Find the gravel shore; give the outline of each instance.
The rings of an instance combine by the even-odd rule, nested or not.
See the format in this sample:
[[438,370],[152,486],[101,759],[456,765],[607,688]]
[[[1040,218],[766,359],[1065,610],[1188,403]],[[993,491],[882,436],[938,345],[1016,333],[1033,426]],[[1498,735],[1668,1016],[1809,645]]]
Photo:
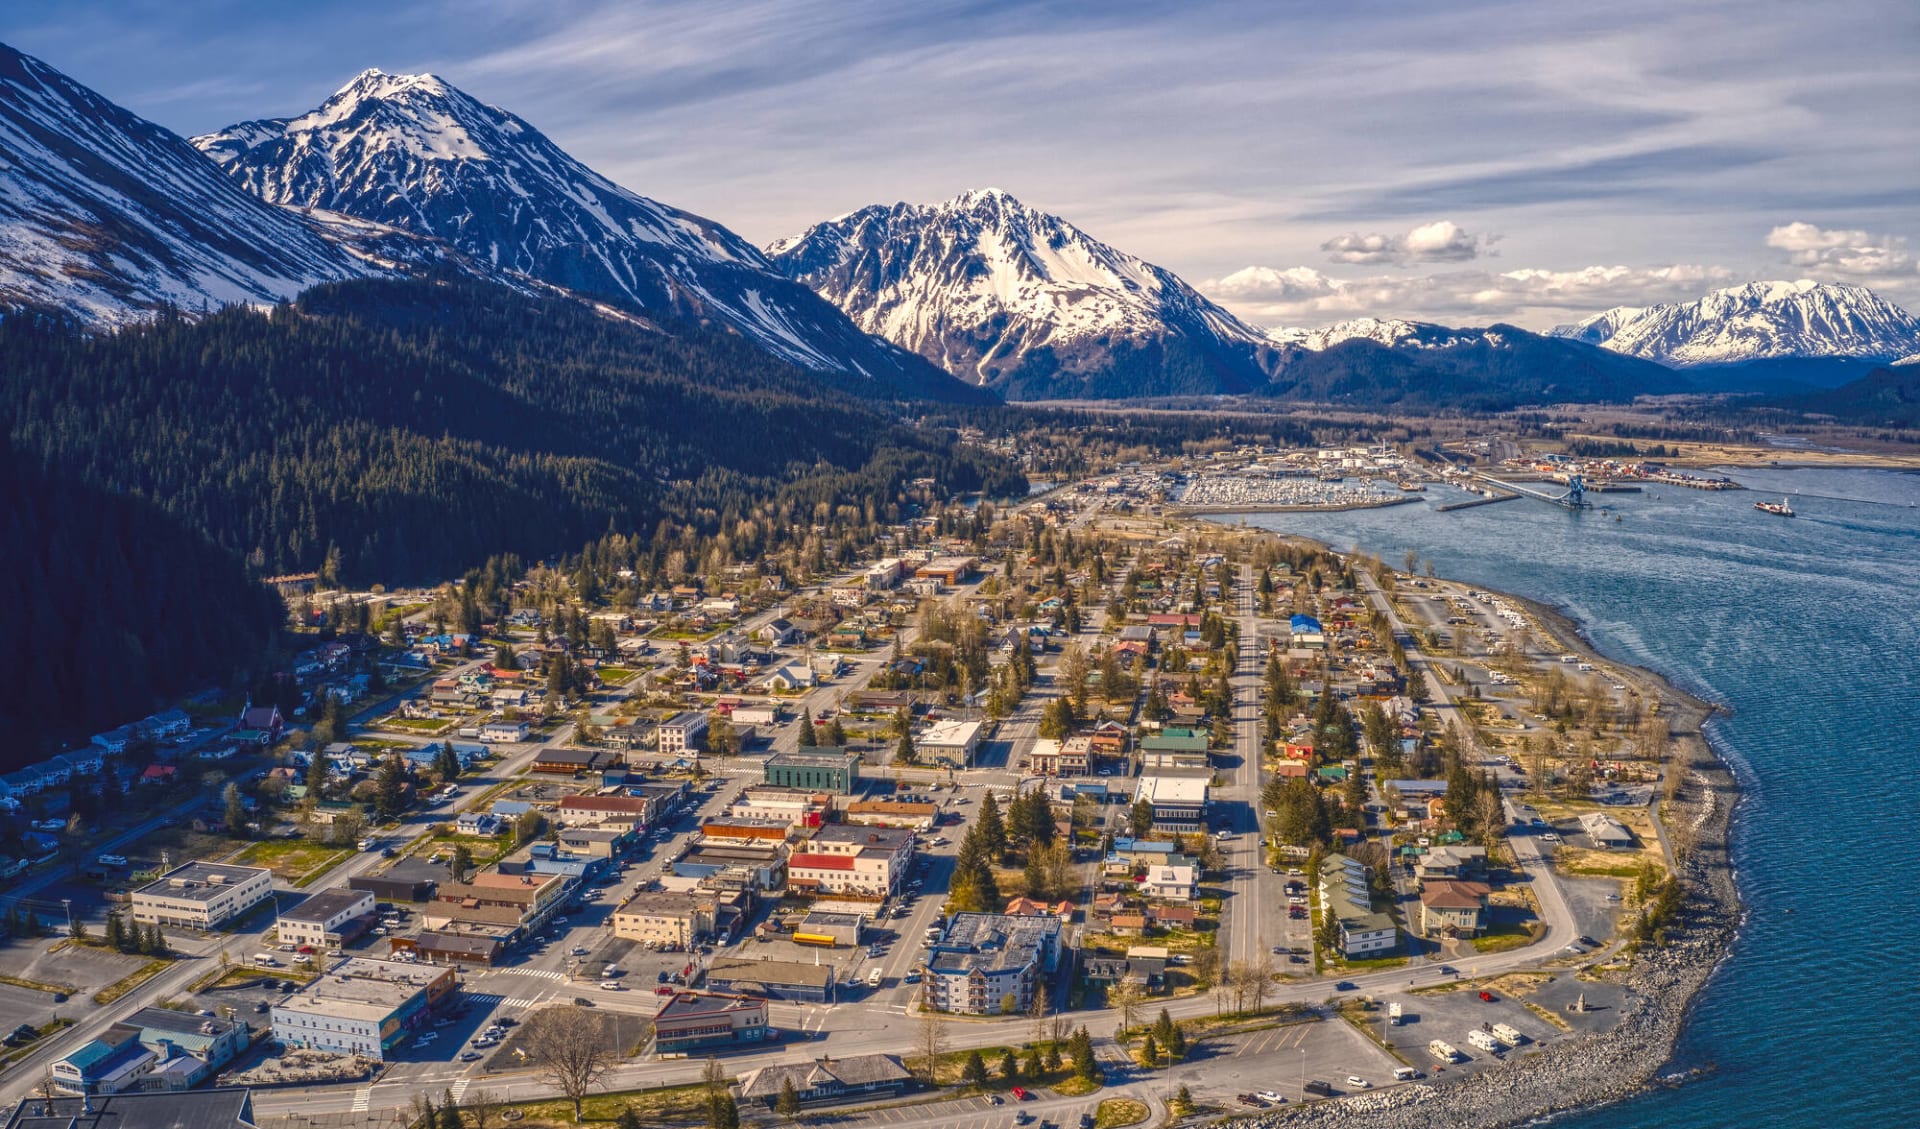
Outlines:
[[[1661,700],[1679,747],[1672,769],[1683,775],[1668,816],[1669,825],[1683,825],[1689,847],[1679,867],[1689,892],[1665,947],[1643,949],[1633,960],[1625,982],[1629,991],[1620,1023],[1607,1033],[1557,1038],[1538,1050],[1453,1082],[1411,1084],[1238,1120],[1237,1126],[1367,1126],[1373,1129],[1500,1129],[1552,1114],[1620,1101],[1650,1088],[1665,1067],[1692,1000],[1729,949],[1738,920],[1738,899],[1727,851],[1728,825],[1737,795],[1735,778],[1701,733],[1701,724],[1714,708],[1648,672],[1594,658],[1634,682],[1649,699]],[[1575,624],[1560,613],[1521,598],[1505,597],[1526,607],[1566,650],[1593,656]]]

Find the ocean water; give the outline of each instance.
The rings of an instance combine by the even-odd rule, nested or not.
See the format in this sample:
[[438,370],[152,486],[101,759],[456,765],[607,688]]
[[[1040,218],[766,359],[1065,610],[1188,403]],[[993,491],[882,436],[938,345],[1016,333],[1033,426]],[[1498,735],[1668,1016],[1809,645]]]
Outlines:
[[[1675,1068],[1711,1067],[1698,1081],[1555,1122],[1580,1129],[1701,1129],[1770,1126],[1920,1126],[1920,760],[1920,474],[1859,470],[1730,470],[1750,490],[1713,493],[1656,486],[1652,493],[1598,496],[1612,509],[1575,514],[1528,499],[1443,514],[1431,506],[1460,497],[1450,490],[1430,490],[1427,504],[1340,513],[1250,515],[1246,524],[1309,536],[1342,550],[1356,545],[1398,566],[1409,548],[1443,575],[1525,595],[1577,618],[1603,654],[1658,671],[1680,686],[1733,710],[1709,723],[1708,735],[1734,766],[1745,793],[1734,822],[1734,856],[1746,917],[1732,952],[1701,997],[1676,1049]],[[1761,514],[1752,503],[1793,495],[1794,519]]]

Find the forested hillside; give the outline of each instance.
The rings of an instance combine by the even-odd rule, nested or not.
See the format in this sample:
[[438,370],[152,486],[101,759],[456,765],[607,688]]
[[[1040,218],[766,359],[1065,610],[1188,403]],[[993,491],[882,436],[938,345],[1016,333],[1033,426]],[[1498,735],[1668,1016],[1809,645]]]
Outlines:
[[0,495],[4,495],[0,598],[8,610],[0,685],[0,721],[9,742],[0,770],[35,759],[45,739],[57,733],[107,728],[142,715],[165,697],[189,691],[252,665],[282,619],[278,599],[265,588],[249,582],[239,561],[151,504],[84,485],[11,450],[0,436]]
[[363,582],[436,581],[503,551],[538,558],[573,549],[610,529],[650,530],[663,518],[710,530],[771,497],[882,503],[912,478],[931,477],[952,490],[1018,491],[1021,478],[993,456],[956,445],[948,433],[910,429],[887,410],[821,384],[822,376],[777,362],[737,337],[677,325],[668,336],[638,318],[608,315],[575,300],[537,300],[480,282],[440,280],[331,284],[266,314],[233,309],[196,322],[175,318],[105,336],[86,336],[69,325],[20,318],[0,322],[0,414],[17,450],[105,490],[148,498],[262,573],[321,567],[335,546],[340,576]]

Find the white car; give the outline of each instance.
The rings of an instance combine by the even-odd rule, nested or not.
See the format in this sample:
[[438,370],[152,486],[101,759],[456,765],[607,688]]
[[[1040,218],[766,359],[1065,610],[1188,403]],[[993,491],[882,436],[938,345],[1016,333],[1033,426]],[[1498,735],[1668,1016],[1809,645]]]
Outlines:
[[1257,1091],[1255,1096],[1265,1101],[1276,1104],[1285,1102],[1286,1098],[1274,1090],[1269,1089],[1265,1090]]
[[1351,1088],[1364,1090],[1373,1088],[1371,1082],[1356,1075],[1350,1075],[1346,1080],[1346,1084]]

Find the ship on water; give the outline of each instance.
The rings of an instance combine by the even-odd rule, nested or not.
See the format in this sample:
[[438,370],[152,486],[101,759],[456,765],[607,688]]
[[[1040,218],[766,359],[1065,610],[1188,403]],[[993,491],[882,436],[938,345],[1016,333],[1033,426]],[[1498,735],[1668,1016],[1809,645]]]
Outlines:
[[1763,512],[1780,516],[1792,517],[1796,514],[1784,496],[1779,503],[1763,502],[1756,502],[1754,508]]

